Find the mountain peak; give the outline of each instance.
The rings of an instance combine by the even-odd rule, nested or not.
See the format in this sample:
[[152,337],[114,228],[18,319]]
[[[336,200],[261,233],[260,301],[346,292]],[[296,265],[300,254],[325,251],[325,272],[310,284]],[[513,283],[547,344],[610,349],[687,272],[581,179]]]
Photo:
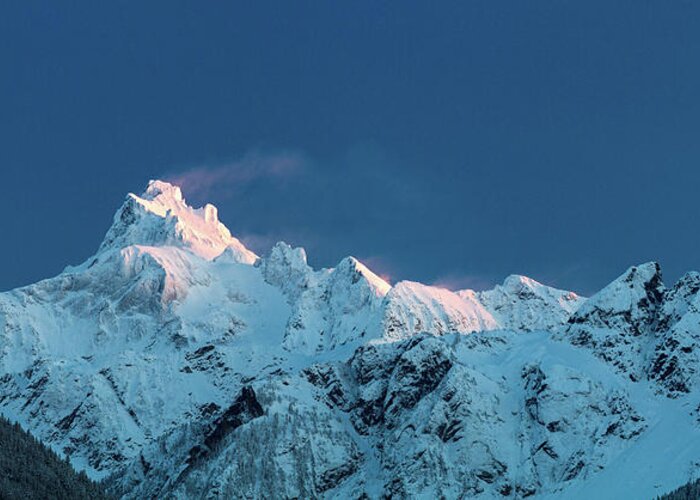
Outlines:
[[257,260],[257,256],[243,245],[218,219],[218,211],[215,206],[208,204],[200,208],[193,208],[187,204],[179,187],[164,181],[151,180],[142,196],[130,193],[122,206],[115,215],[113,223],[100,247],[100,251],[112,248],[119,249],[134,245],[153,246],[172,246],[184,248],[205,259],[212,260],[226,251],[238,262],[252,264]]
[[661,278],[661,271],[658,263],[651,262],[630,267],[619,277],[588,300],[570,317],[566,335],[574,345],[590,347],[597,356],[613,365],[620,371],[626,373],[634,380],[638,380],[643,374],[644,352],[655,337],[655,328],[664,304],[665,288]]
[[619,279],[629,283],[635,282],[636,283],[651,283],[655,286],[661,282],[661,270],[660,265],[656,262],[649,262],[630,267]]
[[564,323],[585,300],[573,292],[550,287],[526,276],[520,275],[510,275],[504,281],[502,285],[498,285],[491,290],[484,291],[477,294],[478,298],[494,315],[503,327],[518,330],[544,330],[553,329]]
[[659,264],[654,261],[636,266],[632,266],[616,279],[588,300],[586,304],[578,311],[576,316],[585,317],[594,312],[607,311],[607,314],[618,314],[623,311],[635,311],[639,309],[646,310],[660,302],[665,289],[661,277],[661,270]]
[[170,198],[179,202],[185,201],[184,200],[180,187],[165,181],[157,180],[150,180],[146,190],[141,196],[141,198],[153,201],[156,197]]
[[503,282],[502,287],[509,290],[515,290],[519,289],[523,287],[531,288],[542,287],[543,285],[535,280],[523,275],[513,274],[507,277]]
[[377,295],[382,296],[386,295],[391,288],[391,285],[382,278],[369,269],[368,267],[356,258],[352,256],[348,256],[341,260],[335,269],[342,274],[353,273],[364,278]]

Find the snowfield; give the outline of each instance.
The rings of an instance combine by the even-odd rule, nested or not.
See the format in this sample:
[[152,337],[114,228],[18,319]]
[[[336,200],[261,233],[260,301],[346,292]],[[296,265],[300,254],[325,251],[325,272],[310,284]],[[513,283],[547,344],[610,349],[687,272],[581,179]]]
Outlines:
[[95,256],[55,277],[0,295],[0,412],[22,425],[122,498],[312,498],[652,498],[697,477],[700,470],[700,275],[691,272],[667,289],[656,263],[634,266],[589,300],[516,275],[488,292],[452,291],[406,281],[391,286],[352,256],[330,269],[313,270],[307,263],[305,251],[280,242],[261,258],[251,252],[222,225],[212,204],[196,210],[186,204],[179,187],[153,180],[143,195],[128,194]]

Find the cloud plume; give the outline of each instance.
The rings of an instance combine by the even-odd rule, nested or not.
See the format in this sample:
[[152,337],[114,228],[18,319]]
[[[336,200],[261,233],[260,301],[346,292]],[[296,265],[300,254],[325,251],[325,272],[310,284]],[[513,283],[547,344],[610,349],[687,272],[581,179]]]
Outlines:
[[496,281],[485,276],[479,275],[457,274],[446,274],[434,280],[430,285],[454,291],[469,289],[477,291],[491,289],[496,283]]
[[169,173],[163,176],[165,180],[181,187],[189,195],[197,197],[206,197],[215,192],[223,194],[233,191],[247,184],[257,180],[272,180],[286,178],[296,175],[303,171],[306,162],[302,154],[291,152],[263,153],[257,151],[252,151],[235,161],[212,165],[199,165],[180,172]]

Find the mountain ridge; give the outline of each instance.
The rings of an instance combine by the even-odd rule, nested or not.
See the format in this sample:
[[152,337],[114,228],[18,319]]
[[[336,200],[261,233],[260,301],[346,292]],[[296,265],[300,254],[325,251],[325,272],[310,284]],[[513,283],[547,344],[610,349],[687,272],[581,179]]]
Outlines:
[[[94,479],[107,479],[111,493],[128,498],[169,495],[187,498],[205,490],[211,496],[385,496],[584,497],[592,491],[604,496],[626,487],[642,496],[656,494],[657,483],[669,489],[684,483],[700,461],[700,447],[675,438],[673,428],[700,437],[697,410],[679,411],[679,404],[697,408],[700,337],[700,278],[691,272],[668,289],[655,262],[633,267],[589,299],[514,274],[490,291],[454,291],[408,281],[388,284],[355,258],[347,257],[333,268],[314,270],[308,265],[305,251],[280,242],[260,257],[249,251],[220,221],[212,204],[196,210],[187,205],[179,187],[153,180],[142,195],[128,195],[95,255],[57,276],[0,295],[0,412],[19,422]],[[676,458],[647,471],[648,452],[665,440],[679,448]]]

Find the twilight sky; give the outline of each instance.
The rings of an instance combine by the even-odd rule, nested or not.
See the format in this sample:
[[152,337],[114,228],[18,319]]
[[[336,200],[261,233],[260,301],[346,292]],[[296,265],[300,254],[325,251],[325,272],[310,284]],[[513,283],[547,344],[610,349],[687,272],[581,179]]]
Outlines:
[[127,191],[142,192],[148,179],[162,177],[181,182],[186,197],[196,205],[211,201],[230,230],[260,254],[279,238],[306,248],[312,266],[331,266],[350,253],[393,280],[408,279],[454,287],[488,287],[514,272],[587,294],[606,284],[632,264],[658,259],[669,283],[687,270],[700,268],[700,70],[700,4],[688,1],[436,2],[181,2],[30,2],[3,2],[0,29],[0,291],[54,275],[94,253]]

